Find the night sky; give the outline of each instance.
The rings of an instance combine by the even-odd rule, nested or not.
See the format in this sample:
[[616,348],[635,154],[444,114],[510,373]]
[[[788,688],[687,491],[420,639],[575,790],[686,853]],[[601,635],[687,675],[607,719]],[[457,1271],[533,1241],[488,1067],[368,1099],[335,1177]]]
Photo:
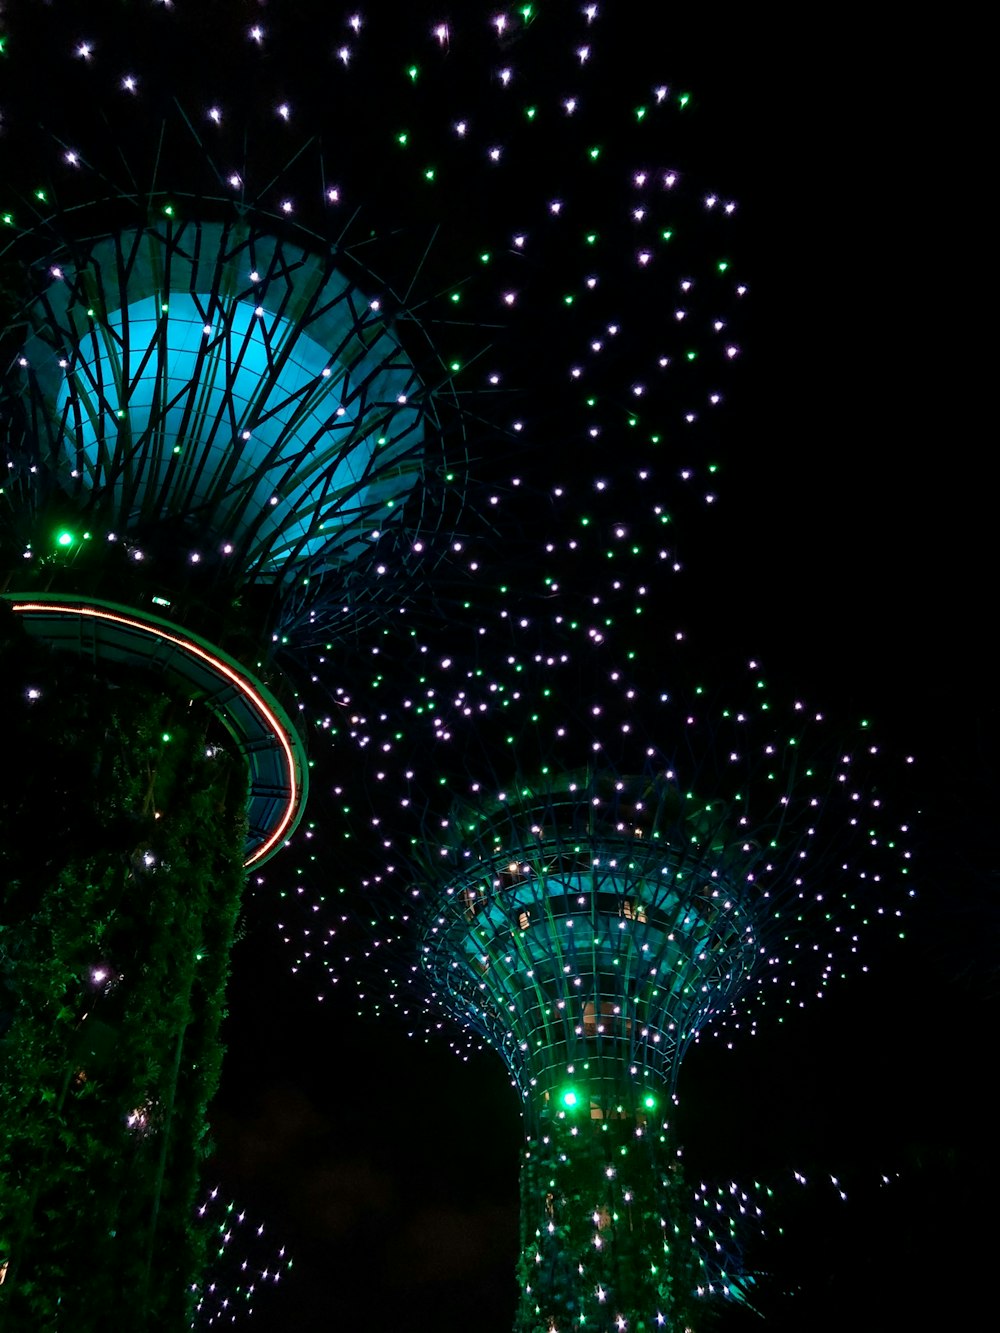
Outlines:
[[[634,25],[636,50],[693,93],[690,111],[716,180],[739,202],[740,265],[752,295],[716,452],[722,464],[718,504],[690,516],[678,536],[687,572],[676,582],[679,615],[708,664],[735,654],[761,657],[772,681],[791,693],[802,687],[839,714],[873,716],[885,742],[917,758],[895,802],[914,813],[917,898],[902,941],[873,951],[867,974],[829,989],[822,1001],[730,1049],[708,1035],[687,1059],[681,1079],[681,1128],[690,1179],[773,1182],[767,1241],[751,1252],[751,1266],[774,1275],[763,1286],[768,1328],[871,1332],[974,1318],[989,1273],[990,1229],[981,1220],[996,1189],[995,1115],[985,1085],[997,1027],[996,676],[992,639],[997,571],[987,511],[989,435],[970,410],[960,214],[967,184],[947,164],[957,115],[942,105],[954,71],[955,33],[894,25],[843,9],[781,22],[754,12],[669,15],[654,43],[647,6],[615,4],[619,23]],[[277,936],[264,893],[247,905],[247,934],[235,950],[225,1073],[212,1121],[218,1151],[208,1173],[294,1254],[293,1277],[257,1311],[255,1329],[411,1329],[495,1333],[510,1329],[516,1295],[518,1104],[499,1060],[488,1052],[457,1060],[446,1044],[412,1041],[388,1018],[359,1018],[350,988],[317,1004]],[[75,37],[73,6],[49,5],[52,21]],[[720,1328],[753,1327],[753,1319],[733,1310]],[[280,858],[268,870],[269,889],[282,885]],[[844,1203],[828,1180],[833,1173],[849,1195]],[[267,20],[272,6],[242,6]]]

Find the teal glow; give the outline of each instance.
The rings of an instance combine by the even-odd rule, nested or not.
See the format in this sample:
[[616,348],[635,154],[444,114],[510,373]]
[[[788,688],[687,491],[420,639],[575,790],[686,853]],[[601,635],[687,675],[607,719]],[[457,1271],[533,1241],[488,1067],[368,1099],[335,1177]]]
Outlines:
[[30,312],[36,330],[27,347],[49,426],[51,452],[62,456],[61,480],[67,492],[99,491],[108,499],[108,523],[121,528],[174,515],[199,527],[208,538],[238,546],[243,566],[269,575],[317,558],[329,568],[361,553],[396,512],[420,476],[427,394],[380,306],[325,259],[262,236],[250,248],[241,229],[183,223],[98,241],[76,271],[67,265]]
[[[378,368],[378,357],[358,352],[351,364],[328,369],[331,358],[326,348],[296,331],[294,322],[267,314],[261,319],[248,301],[234,302],[208,335],[198,308],[210,305],[209,297],[171,294],[162,371],[139,378],[123,404],[105,399],[103,412],[95,411],[93,386],[121,383],[115,342],[127,321],[134,363],[156,342],[166,304],[157,318],[157,297],[148,297],[109,315],[106,323],[112,337],[102,341],[99,362],[80,359],[58,395],[57,410],[61,413],[72,398],[87,405],[66,451],[81,446],[89,473],[96,480],[101,473],[103,441],[125,416],[132,439],[150,430],[155,404],[170,403],[157,431],[171,441],[169,453],[180,452],[197,431],[199,461],[210,460],[199,476],[177,477],[187,496],[187,511],[196,513],[216,477],[225,469],[245,478],[255,474],[251,518],[264,514],[261,538],[281,527],[281,538],[267,564],[280,565],[283,551],[320,527],[304,549],[307,556],[318,552],[329,540],[329,527],[342,527],[354,517],[357,504],[348,499],[363,486],[388,418],[390,448],[423,431],[418,408],[400,406],[395,399],[412,386],[410,374]],[[331,476],[303,469],[287,479],[293,460],[314,442],[332,443],[339,438],[350,445]],[[164,486],[173,467],[168,455],[143,458],[147,487]],[[288,343],[295,344],[276,382],[267,385],[268,355]],[[225,427],[226,362],[233,366],[227,386],[236,409],[235,433]],[[279,504],[270,504],[280,485]]]

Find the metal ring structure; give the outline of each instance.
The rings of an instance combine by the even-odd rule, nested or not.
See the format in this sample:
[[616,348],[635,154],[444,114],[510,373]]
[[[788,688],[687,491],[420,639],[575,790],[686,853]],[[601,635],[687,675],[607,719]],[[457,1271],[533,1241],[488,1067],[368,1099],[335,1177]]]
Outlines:
[[247,764],[249,778],[248,833],[244,862],[246,869],[263,864],[293,832],[303,814],[308,788],[308,771],[303,743],[276,697],[242,665],[215,645],[168,621],[130,607],[71,595],[3,593],[29,634],[56,650],[76,652],[98,664],[111,662],[139,668],[159,677],[171,691],[182,691],[203,704],[229,734]]

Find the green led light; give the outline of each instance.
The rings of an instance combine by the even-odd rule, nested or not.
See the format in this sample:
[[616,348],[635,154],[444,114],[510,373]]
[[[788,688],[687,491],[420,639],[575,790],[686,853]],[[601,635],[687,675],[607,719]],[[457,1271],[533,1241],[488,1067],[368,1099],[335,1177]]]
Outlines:
[[67,530],[61,530],[56,537],[56,544],[60,547],[66,549],[72,546],[75,540],[73,533]]
[[577,1093],[574,1089],[570,1088],[563,1092],[561,1099],[563,1106],[568,1109],[576,1107],[579,1103],[579,1097]]

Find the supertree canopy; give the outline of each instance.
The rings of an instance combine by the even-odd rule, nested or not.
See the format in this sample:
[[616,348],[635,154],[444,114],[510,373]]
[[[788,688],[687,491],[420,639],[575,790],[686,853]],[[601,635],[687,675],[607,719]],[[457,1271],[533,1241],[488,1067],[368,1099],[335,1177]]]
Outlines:
[[[313,256],[274,237],[250,214],[234,214],[225,224],[163,221],[46,256],[45,290],[24,312],[30,332],[19,359],[26,383],[21,395],[24,451],[36,483],[19,510],[36,524],[53,492],[82,525],[133,544],[132,559],[147,558],[140,544],[190,546],[187,562],[225,566],[235,593],[248,583],[278,584],[292,606],[277,613],[284,630],[306,600],[318,601],[324,574],[348,570],[416,482],[424,452],[426,393],[406,355],[384,322],[379,300],[363,296],[329,257]],[[71,548],[83,535],[67,528],[50,538]]]

